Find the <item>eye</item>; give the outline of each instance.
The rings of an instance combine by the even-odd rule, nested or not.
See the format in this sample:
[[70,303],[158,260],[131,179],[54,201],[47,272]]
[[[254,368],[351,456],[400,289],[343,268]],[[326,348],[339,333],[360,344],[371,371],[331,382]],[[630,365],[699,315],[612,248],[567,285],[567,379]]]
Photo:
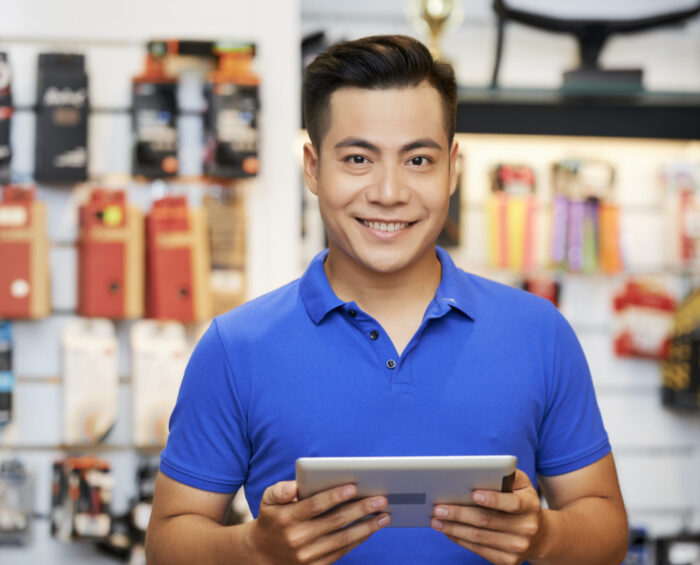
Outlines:
[[344,158],[344,161],[353,164],[357,164],[357,165],[369,163],[369,161],[365,156],[356,154],[354,155],[350,155]]
[[414,166],[421,167],[419,166],[424,166],[429,164],[432,162],[428,157],[424,156],[415,156],[409,160],[409,163]]

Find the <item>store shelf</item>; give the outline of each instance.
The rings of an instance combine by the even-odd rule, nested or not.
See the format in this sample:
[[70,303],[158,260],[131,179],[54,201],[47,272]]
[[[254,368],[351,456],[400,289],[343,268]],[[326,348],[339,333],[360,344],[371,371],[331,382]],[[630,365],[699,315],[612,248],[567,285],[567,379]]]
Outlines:
[[657,92],[627,93],[573,93],[559,90],[499,89],[484,89],[462,88],[458,92],[457,132],[464,133],[550,135],[700,140],[700,93]]

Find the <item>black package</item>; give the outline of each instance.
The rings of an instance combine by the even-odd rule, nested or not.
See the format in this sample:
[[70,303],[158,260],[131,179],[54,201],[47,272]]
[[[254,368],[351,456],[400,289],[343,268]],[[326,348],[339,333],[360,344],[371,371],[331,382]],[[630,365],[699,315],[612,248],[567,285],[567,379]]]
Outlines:
[[12,106],[10,82],[10,71],[5,52],[0,54],[0,184],[8,183],[10,178],[10,171],[9,167],[11,158],[10,133],[10,119],[13,111]]
[[88,92],[88,78],[86,73],[84,56],[79,54],[43,53],[39,57],[35,159],[35,177],[37,181],[56,182],[79,182],[87,179],[87,126],[89,105]]
[[211,73],[210,80],[206,87],[207,109],[205,124],[206,150],[204,160],[205,173],[211,177],[234,178],[243,178],[255,176],[259,169],[258,146],[258,121],[259,101],[258,90],[259,78],[250,70],[255,48],[249,45],[240,47],[215,49],[219,57],[219,68]]
[[140,175],[152,178],[168,177],[177,174],[179,166],[178,159],[178,137],[176,117],[177,111],[177,78],[164,75],[163,61],[149,54],[146,61],[146,73],[133,79],[132,96],[132,130],[134,138],[133,147],[132,171],[134,175]]

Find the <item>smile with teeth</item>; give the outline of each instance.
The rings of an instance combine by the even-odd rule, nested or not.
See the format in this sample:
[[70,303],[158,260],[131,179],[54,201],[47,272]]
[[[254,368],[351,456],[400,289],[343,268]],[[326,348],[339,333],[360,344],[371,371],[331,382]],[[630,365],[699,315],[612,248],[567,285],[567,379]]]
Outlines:
[[398,222],[390,223],[373,221],[361,220],[364,225],[372,229],[380,231],[389,232],[394,232],[405,228],[409,226],[409,222]]

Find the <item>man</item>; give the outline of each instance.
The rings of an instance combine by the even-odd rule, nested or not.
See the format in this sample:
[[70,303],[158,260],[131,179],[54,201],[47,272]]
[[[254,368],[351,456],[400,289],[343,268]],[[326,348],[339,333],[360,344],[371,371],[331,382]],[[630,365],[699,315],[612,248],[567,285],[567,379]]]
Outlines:
[[[318,199],[330,247],[314,259],[301,279],[217,318],[197,346],[186,371],[161,466],[147,539],[149,563],[387,563],[620,564],[626,552],[627,524],[609,443],[599,414],[585,358],[571,328],[549,303],[532,295],[462,272],[436,244],[456,182],[457,144],[454,139],[457,88],[451,67],[433,61],[423,44],[404,36],[378,36],[337,45],[318,57],[307,69],[304,84],[305,113],[311,142],[304,147],[304,178]],[[513,493],[474,492],[475,506],[438,505],[429,529],[391,529],[384,496],[354,501],[355,486],[346,484],[298,502],[293,463],[300,456],[458,455],[463,454],[514,454],[520,461]],[[256,520],[228,528],[220,524],[232,497],[242,484]],[[550,507],[542,509],[535,487],[539,481]]]

